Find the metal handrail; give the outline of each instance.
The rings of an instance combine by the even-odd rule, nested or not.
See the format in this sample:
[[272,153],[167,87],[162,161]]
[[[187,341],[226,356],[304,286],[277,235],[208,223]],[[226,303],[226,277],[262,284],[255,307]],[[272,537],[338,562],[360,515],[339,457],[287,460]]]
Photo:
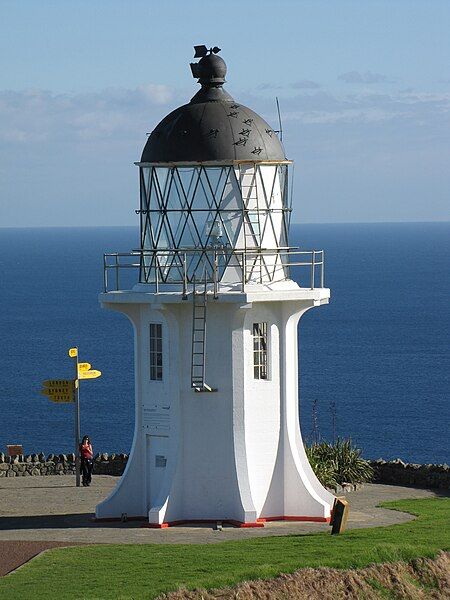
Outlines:
[[[121,269],[139,269],[141,283],[151,284],[155,285],[155,292],[159,293],[161,284],[168,285],[182,285],[183,298],[187,298],[188,288],[201,261],[205,261],[204,267],[208,283],[212,284],[213,296],[217,298],[221,281],[220,266],[220,257],[227,259],[222,266],[223,270],[229,267],[237,268],[240,272],[240,276],[234,281],[226,281],[226,285],[239,284],[243,292],[247,283],[255,281],[248,276],[247,266],[250,261],[264,257],[275,259],[273,275],[283,272],[282,280],[288,279],[291,267],[309,267],[309,289],[324,288],[324,250],[300,250],[296,248],[256,249],[247,250],[223,248],[193,249],[164,250],[165,249],[135,251],[124,253],[106,253],[103,258],[104,276],[104,292],[119,291],[120,285],[119,274]],[[198,255],[199,260],[191,276],[189,276],[188,259]],[[115,285],[114,290],[109,288],[109,282],[108,273],[112,268],[115,272]],[[319,277],[320,285],[316,286],[316,269],[319,269]],[[275,281],[275,278],[264,278],[260,274],[260,281]],[[179,278],[168,277],[170,272],[180,274]],[[206,260],[209,264],[211,273],[209,279],[206,267]],[[154,273],[154,278],[151,282],[147,274]],[[139,257],[138,262],[128,262],[135,257]],[[164,279],[162,271],[167,271]],[[292,260],[298,257],[301,260]],[[144,281],[141,280],[144,272]]]

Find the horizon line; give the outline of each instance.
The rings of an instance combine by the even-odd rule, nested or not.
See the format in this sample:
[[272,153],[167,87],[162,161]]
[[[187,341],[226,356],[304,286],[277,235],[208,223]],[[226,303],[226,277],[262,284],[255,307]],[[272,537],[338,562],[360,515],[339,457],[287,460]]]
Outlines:
[[[450,223],[450,217],[449,219],[439,220],[419,220],[397,221],[342,221],[337,222],[333,221],[291,223],[291,226],[318,225],[377,225],[400,224],[420,224],[443,223]],[[139,229],[140,225],[75,225],[71,226],[65,225],[30,225],[26,226],[8,225],[0,225],[0,230],[9,229],[95,229],[118,228],[130,228]]]

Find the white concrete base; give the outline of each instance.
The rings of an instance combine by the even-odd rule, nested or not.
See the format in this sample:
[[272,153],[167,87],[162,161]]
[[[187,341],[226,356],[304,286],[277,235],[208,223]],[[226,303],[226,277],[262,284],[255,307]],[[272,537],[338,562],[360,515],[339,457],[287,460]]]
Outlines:
[[[187,521],[228,521],[245,526],[259,526],[268,519],[328,521],[334,498],[317,480],[307,460],[299,428],[297,324],[300,318],[309,308],[329,302],[329,289],[309,290],[300,288],[292,283],[279,290],[258,289],[258,285],[239,293],[223,293],[216,299],[208,297],[206,357],[207,383],[218,390],[212,393],[196,393],[190,386],[192,300],[182,300],[180,293],[148,293],[143,290],[102,294],[100,300],[105,307],[122,312],[130,318],[135,331],[135,389],[136,420],[133,445],[126,471],[112,494],[96,507],[96,518],[144,517],[149,526],[160,527]],[[254,380],[252,324],[265,321],[268,325],[269,371],[268,380]],[[149,323],[162,323],[163,333],[163,381],[149,381]]]

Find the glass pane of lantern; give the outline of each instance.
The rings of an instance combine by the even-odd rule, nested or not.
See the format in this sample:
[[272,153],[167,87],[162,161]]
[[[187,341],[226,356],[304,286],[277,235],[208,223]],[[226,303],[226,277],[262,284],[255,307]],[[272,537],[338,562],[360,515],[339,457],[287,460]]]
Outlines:
[[220,211],[221,217],[229,242],[232,247],[238,247],[238,238],[242,223],[243,208],[240,190],[233,168],[228,168],[226,182],[223,188],[222,196],[220,202]]
[[183,196],[184,194],[183,202],[183,206],[190,205],[194,191],[196,182],[198,178],[198,173],[196,168],[186,167],[179,167],[176,169],[180,190]]
[[206,222],[211,211],[203,210],[196,210],[192,211],[190,216],[193,226],[193,231],[195,231],[196,239],[198,246],[204,246],[206,240],[205,236]]
[[218,203],[222,195],[222,191],[227,179],[227,173],[228,167],[206,167],[205,172],[206,176],[209,182],[210,187],[217,203]]
[[182,218],[181,222],[183,225],[182,229],[180,229],[179,236],[176,241],[179,248],[195,248],[199,247],[199,239],[191,219],[187,212],[186,215]]
[[168,184],[169,176],[171,169],[167,167],[153,167],[153,173],[154,183],[155,183],[160,193],[160,197],[164,197],[166,193],[166,189]]

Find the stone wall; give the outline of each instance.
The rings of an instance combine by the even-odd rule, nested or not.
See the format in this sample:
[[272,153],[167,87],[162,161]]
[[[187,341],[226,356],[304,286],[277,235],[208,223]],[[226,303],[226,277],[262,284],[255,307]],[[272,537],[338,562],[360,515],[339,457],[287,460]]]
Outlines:
[[[25,455],[21,455],[10,457],[0,453],[0,477],[34,476],[41,475],[62,475],[75,474],[75,454],[50,454],[46,457],[43,453],[37,454]],[[103,453],[95,455],[94,462],[94,474],[113,475],[118,476],[122,474],[125,468],[128,458],[128,454],[110,454]]]
[[[450,469],[448,465],[425,464],[425,465],[405,463],[399,459],[391,461],[380,459],[369,462],[374,470],[373,482],[378,483],[429,488],[450,489]],[[50,454],[46,456],[42,453],[9,457],[0,452],[0,477],[32,476],[41,475],[66,475],[75,473],[75,454]],[[109,454],[104,453],[95,455],[94,464],[94,474],[121,476],[129,459],[127,454]],[[342,489],[344,493],[348,489]]]
[[373,483],[379,483],[427,488],[450,489],[450,467],[446,464],[423,464],[405,463],[399,459],[388,461],[381,459],[369,462],[374,470],[374,474]]

